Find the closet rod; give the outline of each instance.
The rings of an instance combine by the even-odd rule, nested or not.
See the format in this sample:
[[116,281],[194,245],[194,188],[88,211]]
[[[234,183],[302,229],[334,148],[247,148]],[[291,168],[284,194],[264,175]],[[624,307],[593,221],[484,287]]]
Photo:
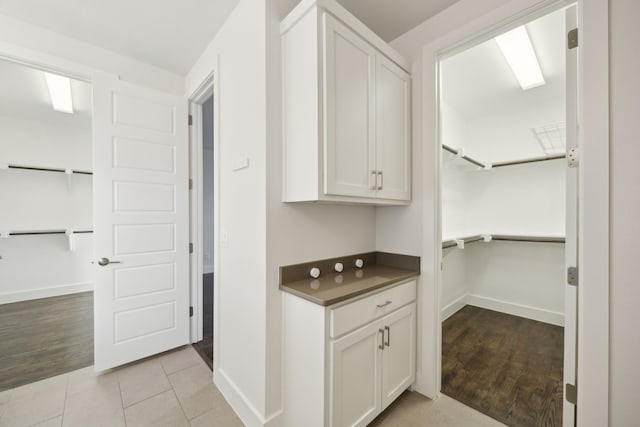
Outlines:
[[[523,242],[546,243],[565,243],[565,238],[563,237],[520,236],[512,235],[491,235],[491,241],[506,241]],[[484,236],[478,235],[460,239],[448,240],[442,242],[442,249],[450,248],[457,246],[456,240],[463,240],[465,244],[472,243],[484,240]]]
[[[486,168],[484,164],[468,156],[464,155],[461,158],[479,167],[484,168]],[[444,144],[442,144],[442,148],[446,151],[455,155],[458,155],[458,150],[455,149]]]
[[[65,169],[55,168],[49,168],[30,166],[12,165],[10,164],[6,166],[11,169],[31,170],[40,171],[55,172],[59,172],[66,173]],[[93,175],[93,173],[86,171],[72,170],[71,172],[75,174]]]
[[[10,232],[9,235],[11,236],[34,235],[53,235],[66,234],[66,230],[53,230],[49,231],[34,231],[14,232]],[[82,234],[93,233],[93,230],[74,230],[73,233],[76,234]]]
[[499,162],[492,165],[493,168],[500,167],[511,166],[515,165],[532,163],[552,160],[563,159],[567,157],[564,153],[559,155],[548,156],[525,159],[511,161]]
[[505,241],[531,242],[550,243],[565,243],[565,237],[550,237],[528,236],[502,235],[492,235],[492,240]]

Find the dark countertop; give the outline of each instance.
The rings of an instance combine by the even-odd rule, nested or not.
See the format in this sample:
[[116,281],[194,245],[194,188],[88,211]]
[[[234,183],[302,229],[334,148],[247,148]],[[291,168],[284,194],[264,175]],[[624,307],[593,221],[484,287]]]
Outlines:
[[328,306],[355,297],[409,278],[419,276],[419,271],[380,265],[366,265],[361,269],[351,269],[338,273],[333,272],[322,276],[317,279],[308,278],[280,285],[280,289],[322,306]]

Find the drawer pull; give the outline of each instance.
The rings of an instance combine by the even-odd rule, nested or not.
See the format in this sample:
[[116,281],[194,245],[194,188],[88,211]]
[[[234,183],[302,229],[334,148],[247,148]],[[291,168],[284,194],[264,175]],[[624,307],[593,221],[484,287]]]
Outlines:
[[378,346],[379,349],[384,350],[384,331],[383,329],[379,329],[379,333],[382,335],[381,342]]
[[382,304],[379,304],[375,305],[379,308],[382,308],[392,303],[392,301],[388,300],[386,302]]
[[388,347],[390,346],[390,330],[389,326],[385,326],[384,329],[385,329],[387,334],[387,338],[384,344]]

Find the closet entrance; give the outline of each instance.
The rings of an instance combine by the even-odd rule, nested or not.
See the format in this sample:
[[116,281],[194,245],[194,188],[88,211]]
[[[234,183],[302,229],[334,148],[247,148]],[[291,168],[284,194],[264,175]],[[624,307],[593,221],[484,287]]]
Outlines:
[[0,59],[0,285],[0,391],[91,365],[94,354],[94,312],[93,305],[94,269],[91,263],[94,254],[92,170],[92,84]]
[[442,269],[440,281],[442,335],[441,392],[510,426],[561,426],[563,417],[572,417],[572,407],[564,402],[565,370],[574,368],[574,361],[565,361],[565,346],[574,331],[575,311],[566,309],[567,278],[566,265],[575,252],[575,221],[572,216],[577,197],[571,171],[567,165],[567,151],[575,142],[575,91],[575,53],[567,49],[567,28],[575,24],[575,7],[563,8],[510,28],[489,39],[440,60],[440,123],[442,150],[441,179]]
[[[0,215],[0,379],[3,390],[94,364],[98,372],[166,351],[189,343],[188,161],[187,103],[184,98],[119,80],[116,75],[84,69],[81,82],[53,72],[51,68],[25,67],[24,62],[0,61],[0,194],[3,200]],[[34,53],[29,63],[46,64],[48,59]]]
[[197,174],[195,187],[197,191],[191,196],[197,198],[197,203],[192,199],[192,209],[197,211],[199,220],[194,223],[198,225],[192,232],[197,235],[196,241],[198,246],[194,251],[199,258],[194,264],[196,277],[195,284],[197,290],[196,307],[198,306],[196,319],[198,323],[195,329],[199,334],[194,340],[193,347],[213,371],[213,338],[214,270],[214,149],[213,145],[214,133],[214,103],[213,94],[209,91],[201,98],[202,104],[192,104],[192,114],[197,116],[191,123],[196,125],[194,143],[192,147],[198,147],[193,154],[192,161],[198,164],[191,170]]

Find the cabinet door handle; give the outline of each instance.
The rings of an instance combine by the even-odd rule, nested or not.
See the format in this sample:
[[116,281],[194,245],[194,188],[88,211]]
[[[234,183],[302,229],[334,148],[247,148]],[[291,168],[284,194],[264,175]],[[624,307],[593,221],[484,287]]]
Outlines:
[[382,335],[381,342],[378,346],[379,349],[384,350],[384,331],[383,329],[379,329],[379,333]]
[[371,174],[373,177],[373,184],[371,185],[371,189],[376,190],[377,188],[377,171],[372,169]]
[[384,344],[385,345],[388,347],[390,346],[390,330],[389,326],[385,326],[384,329],[386,330],[387,334],[387,338]]
[[382,308],[392,303],[392,301],[388,300],[385,303],[381,304],[377,304],[376,307],[381,308]]
[[380,183],[378,187],[377,188],[378,190],[382,190],[383,188],[383,171],[378,171],[377,174],[380,178]]

